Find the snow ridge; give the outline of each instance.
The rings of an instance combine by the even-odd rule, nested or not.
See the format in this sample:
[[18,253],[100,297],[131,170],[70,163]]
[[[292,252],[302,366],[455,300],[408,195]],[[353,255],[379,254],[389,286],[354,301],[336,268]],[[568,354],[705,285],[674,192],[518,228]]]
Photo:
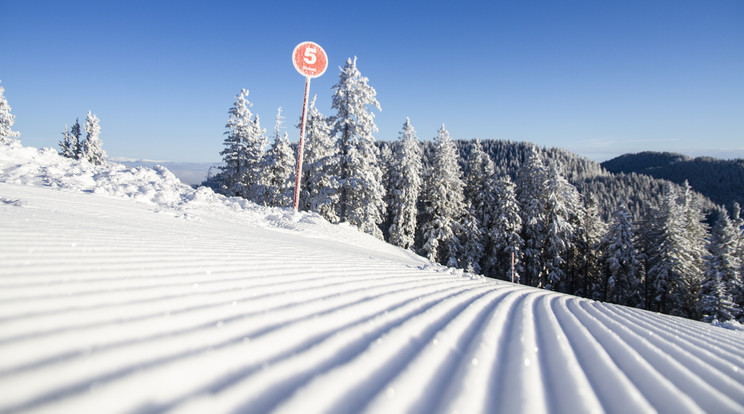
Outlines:
[[744,412],[744,334],[703,323],[472,276],[443,267],[345,226],[332,226],[315,214],[295,214],[289,209],[265,208],[180,184],[166,169],[101,167],[60,158],[50,150],[35,150],[15,145],[0,150],[0,413],[135,412],[147,413],[295,412],[469,412]]

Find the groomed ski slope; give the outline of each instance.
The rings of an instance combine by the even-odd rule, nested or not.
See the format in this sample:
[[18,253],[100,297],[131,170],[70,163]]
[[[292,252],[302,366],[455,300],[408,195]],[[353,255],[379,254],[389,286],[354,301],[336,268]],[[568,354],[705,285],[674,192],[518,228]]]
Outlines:
[[30,412],[51,413],[266,413],[364,412],[385,413],[535,413],[744,412],[744,333],[696,322],[477,277],[436,265],[343,225],[331,225],[312,214],[257,207],[243,200],[223,198],[206,189],[193,190],[181,184],[165,169],[98,167],[58,157],[54,151],[37,149],[0,145],[0,413]]

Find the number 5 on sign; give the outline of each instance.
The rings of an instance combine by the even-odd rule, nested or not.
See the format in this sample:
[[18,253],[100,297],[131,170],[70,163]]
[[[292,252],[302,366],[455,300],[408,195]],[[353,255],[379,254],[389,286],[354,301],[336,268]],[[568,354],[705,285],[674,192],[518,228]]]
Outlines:
[[305,49],[304,56],[305,54],[304,61],[309,65],[313,65],[317,60],[316,54],[318,50],[312,47],[306,47]]
[[317,43],[306,41],[297,45],[293,51],[292,56],[293,65],[298,72],[306,78],[303,106],[301,121],[297,158],[296,179],[293,204],[294,211],[298,210],[300,188],[303,156],[304,138],[306,124],[307,104],[309,93],[310,79],[321,76],[327,70],[328,60],[325,52]]
[[305,77],[314,78],[321,76],[327,68],[328,61],[324,50],[316,43],[307,41],[301,43],[296,46],[293,52],[293,62],[294,66],[299,73]]

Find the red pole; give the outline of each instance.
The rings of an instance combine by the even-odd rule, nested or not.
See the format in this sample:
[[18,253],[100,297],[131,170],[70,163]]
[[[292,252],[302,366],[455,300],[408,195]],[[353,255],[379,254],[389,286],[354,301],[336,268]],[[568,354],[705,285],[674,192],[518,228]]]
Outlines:
[[303,106],[301,119],[300,136],[298,146],[296,177],[293,206],[294,210],[297,211],[299,202],[300,185],[302,172],[303,155],[304,145],[304,137],[306,125],[307,105],[309,93],[310,82],[311,78],[306,76],[306,79]]

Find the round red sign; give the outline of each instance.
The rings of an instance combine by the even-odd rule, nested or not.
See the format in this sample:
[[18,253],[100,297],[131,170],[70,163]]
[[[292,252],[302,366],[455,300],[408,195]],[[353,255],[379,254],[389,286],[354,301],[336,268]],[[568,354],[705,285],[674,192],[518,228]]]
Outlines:
[[292,56],[294,66],[299,73],[308,78],[315,78],[320,76],[327,70],[328,60],[325,51],[317,44],[313,42],[307,41],[299,44],[295,47]]

